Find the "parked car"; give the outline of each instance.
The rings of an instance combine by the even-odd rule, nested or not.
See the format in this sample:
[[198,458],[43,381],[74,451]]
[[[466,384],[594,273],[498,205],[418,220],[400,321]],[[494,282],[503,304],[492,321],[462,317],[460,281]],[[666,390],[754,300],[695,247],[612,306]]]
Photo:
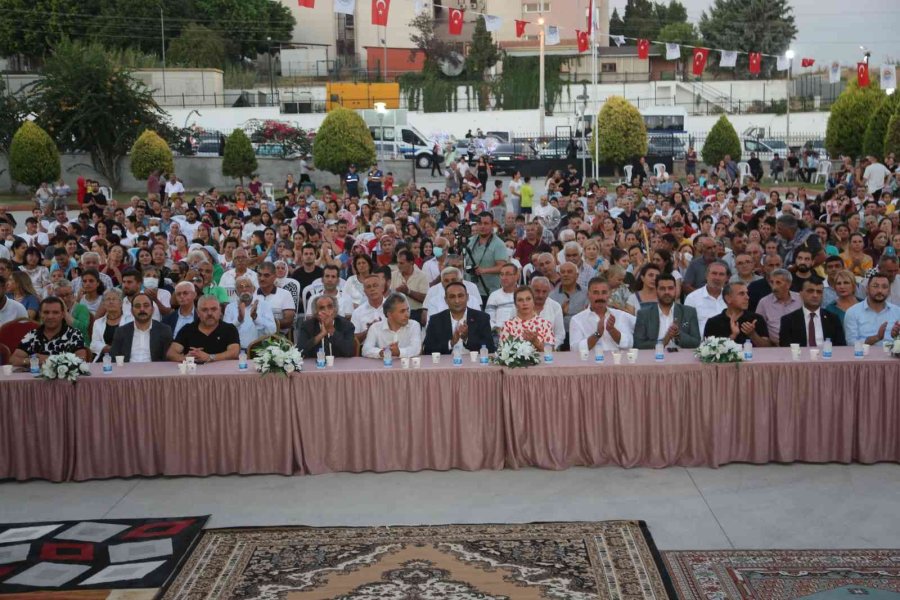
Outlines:
[[745,138],[743,141],[744,158],[749,158],[750,152],[755,152],[760,160],[771,160],[777,152],[781,158],[786,157],[790,149],[784,141],[772,139],[757,139]]
[[[537,154],[538,158],[559,159],[565,159],[568,154],[569,138],[557,138],[551,140],[539,149]],[[577,147],[577,160],[584,158],[590,158],[590,154],[585,145],[584,140],[576,139]]]
[[666,157],[670,156],[675,160],[680,160],[685,158],[686,150],[684,141],[677,137],[669,135],[650,135],[648,138],[648,147],[647,156]]
[[535,154],[529,145],[521,142],[515,143],[506,143],[497,145],[487,156],[493,172],[496,174],[511,174],[520,168],[522,162],[536,158]]

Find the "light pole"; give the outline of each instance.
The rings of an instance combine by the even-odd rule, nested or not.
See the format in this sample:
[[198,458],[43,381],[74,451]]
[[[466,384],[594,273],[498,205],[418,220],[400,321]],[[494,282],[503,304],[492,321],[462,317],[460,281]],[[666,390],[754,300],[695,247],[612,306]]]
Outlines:
[[384,138],[384,119],[386,112],[386,103],[382,102],[377,102],[373,104],[378,115],[379,123],[379,136],[381,139],[381,143],[379,147],[378,158],[380,167],[383,171],[384,165],[383,154],[385,141]]
[[273,107],[274,99],[274,78],[272,62],[272,56],[271,37],[267,37],[268,51],[267,50],[268,58],[268,65],[270,84],[270,101],[269,105]]
[[788,49],[785,54],[785,56],[788,62],[788,79],[786,89],[786,135],[787,139],[786,142],[789,148],[791,141],[790,136],[791,106],[792,64],[795,54],[794,49]]
[[[544,106],[545,102],[545,31],[544,27],[545,21],[542,15],[537,21],[540,26],[539,39],[539,137],[543,140],[545,128],[545,110]],[[541,3],[541,10],[543,10],[543,0]]]

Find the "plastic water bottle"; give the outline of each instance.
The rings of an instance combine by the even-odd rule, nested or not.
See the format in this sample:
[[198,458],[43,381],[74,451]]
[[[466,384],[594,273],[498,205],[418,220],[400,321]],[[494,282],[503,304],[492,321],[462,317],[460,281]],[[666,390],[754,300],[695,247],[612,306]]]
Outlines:
[[[326,354],[324,348],[320,347],[317,351],[316,360],[316,369],[324,369],[326,366]],[[389,348],[387,351],[390,352]]]
[[663,344],[661,340],[658,340],[655,346],[655,360],[658,362],[662,362],[665,357],[665,349]]
[[601,345],[598,340],[598,342],[595,346],[595,364],[604,364],[605,359],[604,352]]
[[858,359],[862,359],[864,356],[864,340],[857,340],[854,345],[854,358]]
[[112,359],[109,353],[104,353],[102,361],[102,369],[103,373],[111,373],[113,369],[112,366]]
[[248,368],[248,359],[246,350],[241,349],[238,360],[239,364],[238,365],[240,371],[246,371]]
[[751,361],[753,358],[753,346],[751,341],[748,338],[743,345],[743,357],[745,361]]
[[[392,367],[393,363],[393,358],[391,348],[387,346],[383,350],[383,361],[384,367],[388,368]],[[322,360],[324,365],[325,359],[323,354]],[[317,364],[318,366],[318,359]]]
[[462,343],[458,342],[453,348],[452,353],[452,362],[454,366],[460,366],[463,364],[462,351]]
[[553,352],[553,346],[550,344],[544,344],[544,364],[552,364],[554,359]]
[[830,338],[826,338],[823,344],[822,351],[822,355],[823,359],[831,359],[833,355],[833,346],[832,342]]
[[486,345],[482,345],[479,351],[479,361],[481,365],[485,365],[489,364],[489,354],[488,349]]
[[41,370],[38,356],[35,354],[30,355],[30,373],[35,376],[40,375]]

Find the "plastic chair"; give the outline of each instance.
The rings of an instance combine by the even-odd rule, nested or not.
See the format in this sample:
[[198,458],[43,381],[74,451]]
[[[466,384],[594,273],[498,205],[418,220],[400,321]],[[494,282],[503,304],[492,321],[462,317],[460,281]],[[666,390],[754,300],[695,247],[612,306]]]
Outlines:
[[274,201],[275,197],[274,189],[274,184],[270,183],[264,183],[262,187],[263,195],[269,199],[270,201]]
[[823,160],[820,161],[816,172],[813,179],[813,183],[818,183],[820,177],[824,177],[827,182],[832,166],[831,161]]
[[2,344],[12,351],[18,348],[23,338],[31,331],[39,327],[39,323],[26,319],[21,319],[9,322],[0,327],[0,344]]
[[626,165],[623,167],[624,175],[625,179],[619,183],[624,183],[627,185],[631,185],[633,179],[632,175],[633,171],[633,165]]
[[737,166],[739,171],[739,181],[740,185],[743,185],[745,177],[751,177],[751,173],[749,163],[745,162],[739,162]]
[[657,163],[653,165],[654,174],[660,180],[667,171],[665,164],[661,163]]

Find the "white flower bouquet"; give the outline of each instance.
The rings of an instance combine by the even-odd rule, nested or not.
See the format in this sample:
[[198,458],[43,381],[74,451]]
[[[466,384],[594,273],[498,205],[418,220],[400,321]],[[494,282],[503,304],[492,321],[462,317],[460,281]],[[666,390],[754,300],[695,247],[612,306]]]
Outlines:
[[41,367],[40,375],[42,379],[52,380],[56,379],[76,382],[81,375],[90,375],[89,365],[74,353],[62,353],[60,354],[50,355]]
[[303,358],[301,352],[288,340],[281,336],[273,336],[252,350],[252,361],[256,370],[263,375],[271,373],[278,374],[289,374],[302,371]]
[[498,365],[512,368],[525,367],[536,365],[541,362],[541,356],[531,343],[520,338],[510,337],[499,343],[493,362]]
[[894,338],[892,343],[891,343],[889,348],[891,356],[900,358],[900,335],[899,337]]
[[743,351],[742,346],[729,338],[719,337],[710,337],[703,340],[694,353],[703,363],[735,363],[742,362],[743,358]]

